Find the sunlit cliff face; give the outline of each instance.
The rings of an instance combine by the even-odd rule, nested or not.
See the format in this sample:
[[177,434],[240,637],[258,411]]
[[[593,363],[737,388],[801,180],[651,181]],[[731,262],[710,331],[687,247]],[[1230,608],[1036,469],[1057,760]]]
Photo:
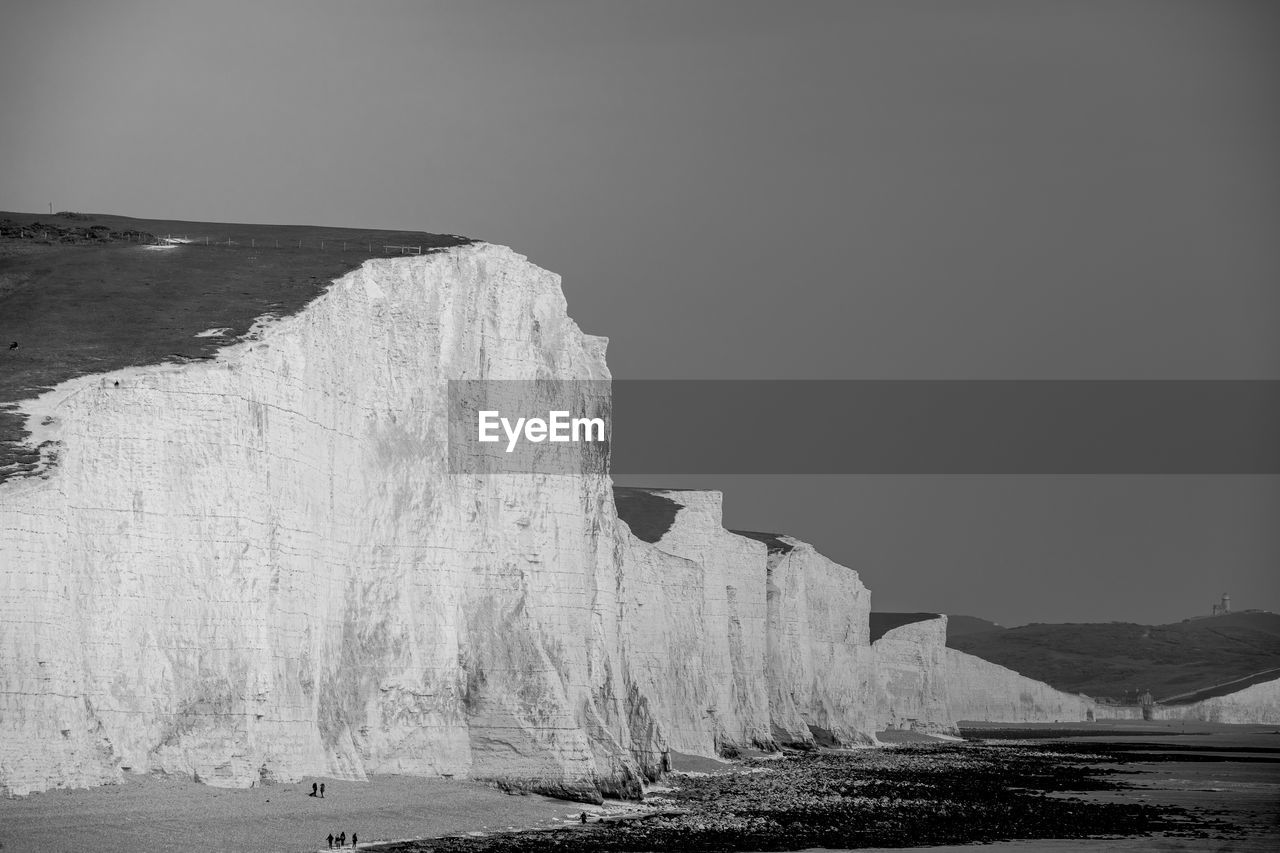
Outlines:
[[[641,543],[616,516],[608,476],[449,474],[445,388],[448,379],[608,379],[604,340],[583,334],[568,316],[558,278],[503,247],[478,244],[423,257],[367,261],[294,316],[264,323],[251,339],[229,346],[212,362],[139,368],[73,380],[25,406],[47,462],[40,474],[0,484],[0,787],[11,793],[112,781],[123,772],[163,771],[234,786],[313,775],[355,778],[378,772],[466,776],[589,799],[603,792],[634,793],[665,766],[671,749],[709,755],[743,744],[773,745],[766,595],[769,569],[764,548],[720,529],[718,495],[691,500],[662,544]],[[809,735],[794,713],[790,738]],[[865,630],[847,640],[865,648]]]

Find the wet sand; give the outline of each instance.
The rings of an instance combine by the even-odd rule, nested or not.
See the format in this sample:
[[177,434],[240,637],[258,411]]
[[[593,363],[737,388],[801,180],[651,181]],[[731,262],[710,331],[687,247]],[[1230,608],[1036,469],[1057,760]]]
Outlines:
[[[1067,731],[1055,724],[1028,724],[1022,728],[1039,734],[1054,733],[1056,742],[1083,744],[1125,745],[1126,763],[1109,767],[1128,787],[1115,791],[1097,791],[1080,794],[1085,799],[1103,802],[1135,801],[1156,805],[1166,805],[1219,818],[1237,830],[1227,839],[1154,837],[1096,840],[1040,840],[996,843],[993,849],[1055,851],[1059,853],[1096,853],[1101,850],[1136,851],[1206,850],[1269,853],[1280,849],[1280,731],[1276,727],[1179,721],[1100,721]],[[966,735],[975,736],[995,728],[995,724],[968,725]],[[940,851],[966,849],[962,848],[929,848]]]

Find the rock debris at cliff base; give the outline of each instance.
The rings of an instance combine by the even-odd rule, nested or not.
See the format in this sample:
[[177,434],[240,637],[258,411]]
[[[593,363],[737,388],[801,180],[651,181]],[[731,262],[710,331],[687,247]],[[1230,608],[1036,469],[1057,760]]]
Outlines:
[[378,847],[387,853],[531,853],[535,851],[743,851],[910,846],[975,843],[1012,839],[1089,838],[1162,834],[1174,838],[1228,839],[1240,836],[1227,821],[1178,808],[1133,802],[1100,802],[1076,794],[1123,789],[1126,783],[1113,780],[1099,765],[1125,762],[1125,756],[1102,747],[1060,744],[1037,748],[964,744],[833,753],[796,754],[780,760],[748,760],[736,772],[672,778],[677,788],[645,800],[655,810],[651,817],[574,826],[550,831],[498,834],[480,838],[441,838]]

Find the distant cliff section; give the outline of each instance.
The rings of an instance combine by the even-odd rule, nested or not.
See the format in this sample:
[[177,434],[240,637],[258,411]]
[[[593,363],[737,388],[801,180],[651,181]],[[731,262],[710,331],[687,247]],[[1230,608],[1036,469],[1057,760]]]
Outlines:
[[1225,693],[1280,677],[1280,615],[1263,611],[1245,611],[1153,626],[1128,623],[1033,624],[1007,629],[990,623],[984,631],[980,620],[965,621],[962,631],[948,631],[948,645],[1066,691],[1133,702],[1146,691],[1159,702],[1180,702],[1201,691]]
[[1096,704],[1086,695],[1057,690],[1044,683],[949,647],[945,652],[945,676],[948,714],[958,723],[964,721],[1023,722],[1073,722],[1093,720]]
[[947,619],[945,615],[926,613],[877,613],[870,618],[876,640],[872,644],[876,698],[874,706],[878,729],[909,730],[934,734],[956,734],[956,725],[948,705],[948,669],[946,665],[946,641]]
[[779,747],[847,746],[874,743],[875,721],[871,711],[871,659],[867,631],[870,598],[856,571],[829,561],[808,544],[789,536],[724,530],[723,499],[721,492],[617,487],[614,491],[618,515],[636,537],[654,547],[647,549],[632,547],[623,556],[625,587],[647,590],[635,598],[649,608],[637,607],[628,623],[634,650],[645,652],[647,693],[670,705],[661,717],[685,719],[672,730],[671,747],[681,753],[734,755],[741,747],[772,749]]
[[1153,709],[1155,718],[1169,720],[1195,720],[1239,724],[1280,724],[1280,677],[1249,686],[1239,690],[1184,704],[1161,704]]
[[[1081,692],[1060,689],[1022,673],[950,647],[957,635],[950,630],[950,617],[925,613],[872,613],[870,620],[876,674],[878,726],[882,729],[906,729],[930,733],[951,733],[962,722],[1052,723],[1087,722],[1099,719],[1197,720],[1226,723],[1280,723],[1280,679],[1266,673],[1221,683],[1171,699],[1146,703],[1099,700]],[[1013,630],[980,620],[964,619],[960,638]]]
[[853,570],[829,560],[809,544],[789,536],[747,534],[767,544],[768,650],[766,669],[769,678],[771,724],[776,738],[783,744],[837,746],[874,743],[877,728],[874,707],[874,657],[869,641],[870,593]]

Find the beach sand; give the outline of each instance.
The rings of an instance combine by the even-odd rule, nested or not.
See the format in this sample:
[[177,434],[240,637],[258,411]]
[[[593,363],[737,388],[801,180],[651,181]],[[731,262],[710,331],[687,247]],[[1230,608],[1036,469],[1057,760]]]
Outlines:
[[[358,833],[362,847],[368,842],[556,825],[585,810],[594,815],[598,808],[536,795],[510,795],[478,783],[386,775],[364,783],[322,779],[248,789],[221,789],[173,778],[126,776],[125,784],[98,788],[52,791],[0,801],[0,849],[5,853],[60,853],[66,851],[105,853],[222,853],[272,853],[324,849],[328,832]],[[326,783],[324,799],[309,797],[312,781]]]
[[[182,779],[129,776],[122,786],[39,793],[24,798],[0,799],[0,850],[7,853],[215,851],[260,852],[323,850],[328,832],[360,833],[361,844],[409,839],[577,826],[578,813],[621,815],[635,812],[634,805],[615,803],[599,808],[533,795],[509,795],[487,786],[461,781],[383,775],[365,783],[327,780],[325,799],[308,797],[313,780],[242,790],[218,789]],[[1098,768],[1133,787],[1058,794],[1098,802],[1167,804],[1218,817],[1237,830],[1231,838],[1146,837],[996,842],[982,847],[991,851],[1070,853],[1197,850],[1280,851],[1280,734],[1274,728],[1204,725],[1171,731],[1165,725],[1137,723],[1120,726],[1082,726],[1068,735],[1062,726],[1001,726],[1008,736],[1031,735],[1030,750],[1040,741],[1062,740],[1078,744],[1128,744],[1125,763]],[[733,770],[734,763],[678,756],[681,769],[696,776]],[[934,851],[973,851],[972,844],[916,848]],[[542,849],[539,836],[524,836],[534,849]],[[503,848],[494,838],[477,846]],[[677,773],[666,784],[680,786]]]

